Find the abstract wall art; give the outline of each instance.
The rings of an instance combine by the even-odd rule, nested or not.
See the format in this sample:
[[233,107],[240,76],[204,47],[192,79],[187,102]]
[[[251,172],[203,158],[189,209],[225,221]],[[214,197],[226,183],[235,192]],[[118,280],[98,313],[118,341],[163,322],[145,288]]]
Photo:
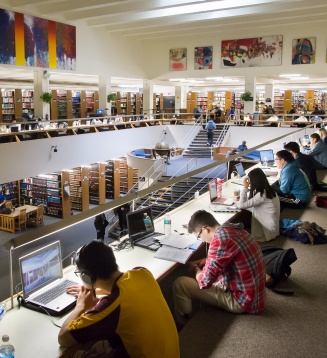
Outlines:
[[282,61],[283,35],[277,35],[275,36],[269,36],[254,38],[227,40],[221,41],[221,66],[225,68],[236,67],[236,68],[243,67],[251,67],[274,66],[281,65]]
[[293,65],[302,64],[314,64],[315,62],[316,39],[315,37],[310,37],[312,38],[305,38],[293,39],[292,44],[292,63]]
[[0,9],[0,63],[21,66],[39,67],[48,68],[70,70],[76,70],[76,27],[16,12]]
[[185,48],[178,48],[176,49],[170,49],[169,58],[169,70],[172,71],[182,71],[187,69],[187,49]]
[[194,54],[194,69],[197,70],[208,69],[212,69],[212,59],[213,47],[211,46],[207,46],[203,47],[195,47]]

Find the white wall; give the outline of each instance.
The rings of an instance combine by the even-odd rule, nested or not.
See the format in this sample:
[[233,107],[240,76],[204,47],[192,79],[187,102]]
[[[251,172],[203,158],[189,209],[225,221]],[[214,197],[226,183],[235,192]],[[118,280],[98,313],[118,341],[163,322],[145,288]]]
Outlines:
[[[175,146],[183,140],[189,131],[189,126],[157,126],[148,127],[79,135],[17,142],[0,144],[1,153],[6,153],[6,155],[2,155],[2,169],[0,173],[0,183],[3,183],[33,176],[72,168],[121,157],[126,155],[128,151],[144,147],[154,147],[163,137],[163,130],[168,131],[164,140],[172,146]],[[51,149],[52,145],[57,145],[58,150],[55,154]]]
[[[263,28],[262,29],[254,27],[253,30],[247,30],[241,33],[239,31],[195,36],[176,36],[170,39],[147,41],[144,45],[144,49],[148,55],[145,59],[148,78],[154,79],[163,78],[199,77],[224,76],[244,76],[245,72],[256,76],[269,75],[274,75],[278,76],[279,73],[293,73],[298,71],[302,74],[317,73],[327,73],[326,56],[326,51],[327,35],[326,31],[322,31],[322,25],[320,24],[307,26],[299,23],[298,25]],[[283,35],[283,43],[282,66],[271,66],[251,68],[230,68],[232,69],[221,68],[221,40],[263,36],[270,36],[272,35]],[[316,37],[316,63],[308,65],[291,65],[292,40],[300,37]],[[213,46],[213,70],[194,70],[194,46]],[[187,47],[187,71],[169,71],[169,50],[173,48],[181,48]]]

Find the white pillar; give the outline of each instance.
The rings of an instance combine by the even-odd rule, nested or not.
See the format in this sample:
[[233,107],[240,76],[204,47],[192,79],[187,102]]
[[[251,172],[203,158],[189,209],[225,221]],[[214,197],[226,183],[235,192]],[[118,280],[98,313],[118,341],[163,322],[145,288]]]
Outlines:
[[265,104],[268,105],[272,105],[273,108],[274,106],[274,84],[272,83],[270,84],[265,84]]
[[107,109],[107,115],[111,115],[111,102],[107,102],[107,95],[111,93],[111,77],[105,76],[100,76],[102,75],[98,76],[99,90],[99,108],[102,109]]
[[153,82],[149,80],[143,80],[143,113],[147,113],[149,115],[154,114],[153,111]]
[[50,92],[49,85],[49,78],[51,77],[44,76],[44,71],[43,69],[39,69],[34,71],[34,109],[35,117],[45,118],[45,115],[48,114],[50,120],[50,104],[46,103],[43,102],[40,98],[41,94],[45,92]]
[[250,92],[253,99],[252,101],[245,101],[244,104],[244,114],[251,113],[255,112],[256,94],[256,78],[253,74],[247,73],[245,76],[245,91],[249,91]]

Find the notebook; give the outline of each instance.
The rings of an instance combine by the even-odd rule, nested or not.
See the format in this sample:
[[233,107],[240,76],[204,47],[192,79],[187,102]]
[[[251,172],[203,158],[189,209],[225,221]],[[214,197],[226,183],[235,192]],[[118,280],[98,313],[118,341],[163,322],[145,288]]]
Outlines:
[[269,167],[273,166],[275,162],[273,150],[269,149],[270,150],[263,150],[259,151],[261,165],[266,165]]
[[66,294],[66,287],[73,285],[79,284],[78,280],[68,280],[63,277],[62,263],[60,243],[61,242],[57,241],[53,243],[22,257],[19,260],[19,264],[23,290],[23,296],[24,300],[22,304],[27,307],[42,312],[42,308],[53,315],[60,315],[73,308],[76,302],[74,295]]
[[243,163],[238,163],[234,165],[237,172],[239,178],[237,179],[233,179],[232,182],[234,184],[243,185],[243,180],[246,175],[246,173],[242,164]]
[[152,207],[148,206],[137,210],[133,212],[129,212],[126,216],[128,233],[129,237],[132,241],[134,245],[151,250],[155,251],[160,248],[160,244],[156,237],[164,234],[158,233],[154,231]]

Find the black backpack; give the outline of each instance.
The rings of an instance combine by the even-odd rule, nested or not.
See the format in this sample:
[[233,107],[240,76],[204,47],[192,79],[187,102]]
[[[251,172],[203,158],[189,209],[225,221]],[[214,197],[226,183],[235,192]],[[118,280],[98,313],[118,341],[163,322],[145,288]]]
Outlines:
[[[298,259],[293,248],[288,249],[284,249],[271,246],[261,247],[261,249],[266,262],[266,287],[270,288],[274,288],[278,283],[290,276],[292,270],[290,266],[293,263]],[[285,293],[292,294],[294,293],[290,291],[285,291]],[[283,293],[275,289],[273,290],[278,293]]]

